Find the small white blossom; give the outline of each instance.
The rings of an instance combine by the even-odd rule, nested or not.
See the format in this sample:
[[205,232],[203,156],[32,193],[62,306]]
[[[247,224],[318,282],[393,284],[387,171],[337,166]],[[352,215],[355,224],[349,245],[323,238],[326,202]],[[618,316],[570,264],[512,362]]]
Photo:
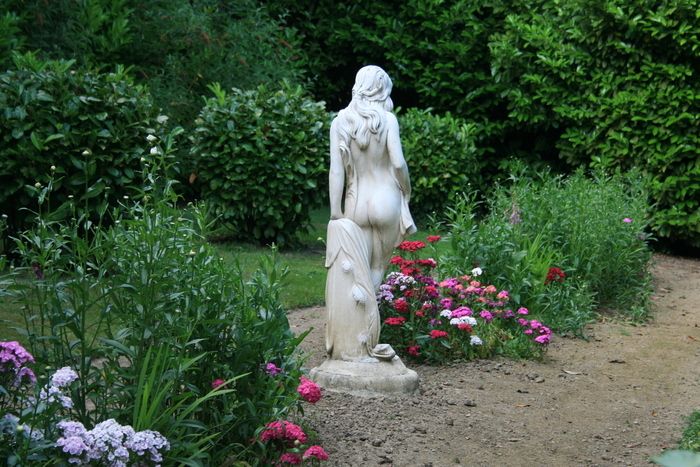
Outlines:
[[159,124],[163,124],[167,122],[169,118],[168,116],[164,115],[159,115],[156,119],[156,120]]
[[54,165],[53,164],[50,168],[50,169],[52,172],[56,170],[56,166]]
[[88,156],[92,154],[92,151],[89,149],[85,149],[82,153],[83,156]]
[[150,154],[152,155],[156,155],[160,154],[160,149],[156,146],[155,146],[150,149]]
[[450,318],[453,312],[448,309],[443,309],[440,313],[440,315],[441,317]]
[[36,182],[34,186],[38,189],[38,188],[42,188],[40,187],[42,186],[40,182]]
[[483,345],[483,342],[478,336],[474,335],[473,334],[470,338],[470,344],[473,346]]
[[157,137],[152,134],[148,134],[146,138],[148,140],[146,141],[152,142],[157,140]]
[[476,267],[472,269],[471,274],[474,276],[478,276],[482,275],[483,271],[480,267]]

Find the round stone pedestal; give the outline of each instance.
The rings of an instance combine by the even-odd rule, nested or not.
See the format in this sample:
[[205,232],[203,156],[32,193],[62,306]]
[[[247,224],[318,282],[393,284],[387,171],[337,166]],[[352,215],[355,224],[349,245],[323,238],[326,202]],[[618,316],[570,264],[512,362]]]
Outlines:
[[370,396],[378,394],[389,394],[394,393],[413,394],[418,390],[419,378],[416,372],[407,368],[402,362],[398,356],[389,361],[381,361],[363,362],[336,360],[327,359],[324,363],[310,371],[310,377],[323,388],[328,390],[348,393],[363,396]]

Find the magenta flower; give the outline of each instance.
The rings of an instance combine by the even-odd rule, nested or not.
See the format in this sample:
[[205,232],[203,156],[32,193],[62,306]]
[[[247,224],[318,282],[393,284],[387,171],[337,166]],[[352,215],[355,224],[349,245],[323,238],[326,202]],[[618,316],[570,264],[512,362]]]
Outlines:
[[279,463],[283,465],[285,464],[292,465],[297,465],[301,464],[302,460],[300,456],[298,454],[294,453],[283,453],[279,459]]
[[627,217],[622,220],[625,223],[632,223],[634,219]]
[[318,385],[314,382],[306,377],[302,376],[300,380],[300,384],[297,389],[297,391],[304,400],[310,403],[314,403],[318,402],[321,398],[321,391]]
[[217,378],[211,382],[211,385],[212,389],[216,389],[221,386],[225,383],[225,380],[221,379],[222,378]]
[[530,312],[529,311],[528,309],[524,307],[520,307],[517,311],[517,314],[522,315],[526,315]]
[[492,313],[487,310],[484,310],[480,312],[480,317],[484,319],[487,322],[491,322],[493,319],[494,318]]
[[317,445],[313,445],[306,450],[303,455],[303,459],[315,458],[321,461],[328,460],[329,456],[321,446]]
[[267,364],[265,368],[266,373],[271,376],[275,376],[281,373],[282,369],[278,367],[274,364],[274,363],[271,362],[267,363]]

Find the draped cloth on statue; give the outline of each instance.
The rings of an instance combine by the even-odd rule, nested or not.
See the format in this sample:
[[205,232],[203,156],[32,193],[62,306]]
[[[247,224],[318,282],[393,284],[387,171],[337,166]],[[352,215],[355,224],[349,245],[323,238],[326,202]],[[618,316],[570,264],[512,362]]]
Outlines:
[[396,354],[388,344],[379,344],[380,326],[380,317],[373,284],[370,273],[370,254],[362,229],[350,219],[344,218],[330,221],[328,225],[327,238],[326,265],[328,272],[326,286],[326,305],[328,316],[326,331],[326,349],[330,359],[353,361],[391,360]]

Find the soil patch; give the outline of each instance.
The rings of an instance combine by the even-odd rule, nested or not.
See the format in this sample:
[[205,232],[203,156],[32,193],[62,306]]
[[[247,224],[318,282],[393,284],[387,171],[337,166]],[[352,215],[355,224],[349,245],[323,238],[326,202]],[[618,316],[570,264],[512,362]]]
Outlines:
[[[419,395],[364,398],[325,391],[323,400],[305,408],[305,417],[330,455],[329,465],[468,466],[584,466],[648,465],[650,457],[677,445],[684,425],[684,417],[700,407],[700,261],[655,254],[653,268],[655,292],[653,320],[638,326],[609,320],[596,323],[587,330],[590,340],[555,338],[543,362],[499,359],[469,362],[439,367],[409,365],[422,378]],[[310,355],[306,365],[311,368],[324,361],[324,308],[318,307],[289,312],[290,322],[296,332],[314,328],[301,346]]]

